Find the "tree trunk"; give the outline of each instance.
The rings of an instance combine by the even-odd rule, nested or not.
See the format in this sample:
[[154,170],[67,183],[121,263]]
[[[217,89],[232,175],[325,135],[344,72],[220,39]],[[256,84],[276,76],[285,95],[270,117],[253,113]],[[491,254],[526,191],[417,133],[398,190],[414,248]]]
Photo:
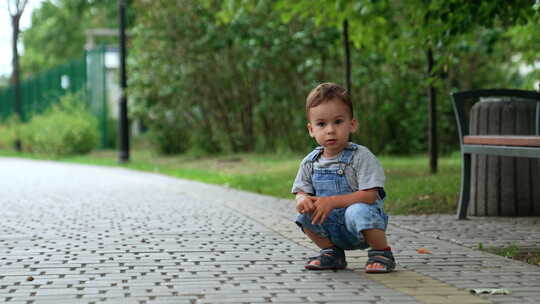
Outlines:
[[[217,118],[214,120],[219,129],[223,130],[225,132],[220,134],[221,136],[225,135],[228,141],[230,146],[231,152],[238,152],[238,146],[237,141],[235,137],[233,122],[231,122],[231,110],[230,105],[234,104],[227,101],[233,99],[229,96],[216,95],[210,96],[210,100],[214,100],[213,101],[209,108],[212,108],[213,116]],[[213,79],[209,79],[207,82],[210,87],[213,87],[209,91],[211,94],[215,92],[220,92],[220,88],[216,87],[216,83]],[[216,63],[214,63],[215,68],[216,67],[220,66]],[[219,73],[216,70],[215,73]],[[232,113],[232,114],[234,118],[234,113]]]
[[348,25],[348,21],[346,18],[343,22],[343,38],[345,54],[345,73],[346,87],[350,98],[352,94],[351,89],[352,91],[351,82],[351,73],[350,52],[349,34]]
[[256,92],[254,92],[255,84],[259,82],[256,80],[252,85],[248,85],[247,89],[249,93],[249,98],[246,102],[244,107],[243,116],[243,125],[245,140],[244,146],[247,152],[252,152],[255,147],[255,139],[254,124],[253,115],[254,105],[257,99]]
[[321,82],[325,81],[326,77],[326,53],[323,51],[321,54],[321,65],[320,74],[319,78]]
[[[248,98],[244,99],[242,110],[239,114],[240,118],[242,134],[243,135],[241,139],[243,152],[249,152],[253,151],[254,147],[254,142],[253,119],[253,99],[251,98],[251,94],[248,94]],[[248,87],[246,90],[250,90]]]
[[431,173],[433,174],[437,173],[438,166],[437,163],[438,157],[437,134],[437,117],[436,92],[435,88],[433,84],[433,79],[434,75],[433,70],[434,63],[433,52],[431,47],[429,45],[426,53],[427,59],[427,73],[429,81],[428,90],[429,110],[429,125],[428,130],[429,147],[430,165]]
[[255,148],[255,137],[253,113],[255,105],[258,99],[258,95],[257,90],[260,78],[258,72],[256,72],[251,75],[245,72],[246,70],[239,68],[231,57],[230,64],[236,79],[243,79],[243,84],[236,96],[237,100],[244,100],[240,111],[241,129],[243,134],[242,139],[242,146],[243,152],[252,152]]
[[[22,105],[21,100],[20,79],[19,58],[17,45],[19,37],[20,21],[19,23],[22,12],[11,16],[12,26],[12,52],[13,56],[12,61],[12,76],[11,80],[15,91],[15,112],[17,117],[19,121],[22,121]],[[22,149],[21,139],[17,136],[15,143],[15,149],[20,152]]]

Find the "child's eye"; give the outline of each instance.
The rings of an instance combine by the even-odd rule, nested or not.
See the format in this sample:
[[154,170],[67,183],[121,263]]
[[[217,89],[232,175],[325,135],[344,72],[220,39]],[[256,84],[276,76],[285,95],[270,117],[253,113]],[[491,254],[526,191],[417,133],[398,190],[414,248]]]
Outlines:
[[344,120],[343,119],[339,119],[335,121],[336,124],[340,124],[343,123]]
[[316,123],[316,126],[320,127],[324,127],[325,125],[325,123],[323,122],[320,122]]

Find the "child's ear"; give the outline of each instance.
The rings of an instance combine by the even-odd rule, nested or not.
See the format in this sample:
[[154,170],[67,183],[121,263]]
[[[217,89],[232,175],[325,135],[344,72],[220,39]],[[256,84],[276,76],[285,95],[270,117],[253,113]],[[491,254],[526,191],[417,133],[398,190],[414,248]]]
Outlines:
[[308,131],[310,136],[313,137],[314,137],[311,123],[308,122],[307,125]]
[[356,132],[358,128],[358,124],[357,120],[353,118],[351,121],[351,133],[352,133]]

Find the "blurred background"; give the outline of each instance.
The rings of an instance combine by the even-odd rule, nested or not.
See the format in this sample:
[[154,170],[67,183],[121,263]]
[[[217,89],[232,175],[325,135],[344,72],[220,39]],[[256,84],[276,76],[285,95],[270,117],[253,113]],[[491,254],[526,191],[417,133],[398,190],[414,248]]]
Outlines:
[[[396,154],[411,154],[427,152],[429,88],[435,89],[438,143],[442,153],[449,153],[459,148],[449,96],[451,91],[481,88],[507,88],[538,89],[538,4],[533,1],[432,1],[310,0],[288,1],[252,0],[166,0],[129,0],[127,6],[129,111],[132,136],[144,134],[159,152],[171,154],[188,152],[204,154],[248,152],[303,151],[314,144],[305,132],[304,100],[309,90],[320,82],[331,81],[346,85],[346,51],[350,57],[350,88],[360,129],[353,139],[371,148],[375,153]],[[22,15],[19,41],[22,123],[56,105],[68,93],[85,103],[96,120],[98,128],[96,147],[110,148],[115,146],[118,95],[118,2],[102,0],[29,0]],[[2,17],[0,79],[0,121],[8,122],[14,111],[11,43],[13,30],[7,6],[5,2],[1,8]]]

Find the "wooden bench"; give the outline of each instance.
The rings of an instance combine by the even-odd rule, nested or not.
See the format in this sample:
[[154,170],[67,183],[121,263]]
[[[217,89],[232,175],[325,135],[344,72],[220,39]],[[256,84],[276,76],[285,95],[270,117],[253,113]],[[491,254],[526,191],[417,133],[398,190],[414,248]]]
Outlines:
[[[533,91],[514,90],[502,89],[492,89],[488,90],[478,90],[452,93],[454,110],[457,122],[461,147],[462,163],[462,167],[461,186],[457,214],[458,219],[465,219],[466,217],[469,204],[471,188],[471,154],[482,154],[502,156],[536,158],[540,158],[540,93]],[[535,122],[536,134],[531,136],[497,135],[470,135],[469,130],[469,124],[468,120],[465,116],[465,105],[466,100],[476,100],[488,97],[514,97],[537,101],[536,106],[536,120]]]

